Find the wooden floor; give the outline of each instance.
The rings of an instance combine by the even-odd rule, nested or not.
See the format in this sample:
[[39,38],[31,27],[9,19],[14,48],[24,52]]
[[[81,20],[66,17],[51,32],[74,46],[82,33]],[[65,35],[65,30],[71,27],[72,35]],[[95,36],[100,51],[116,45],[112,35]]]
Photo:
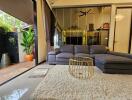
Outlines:
[[4,68],[0,69],[0,85],[1,85],[15,77],[30,69],[34,67],[35,65],[35,61],[30,61],[32,62],[25,62],[17,64],[12,65]]

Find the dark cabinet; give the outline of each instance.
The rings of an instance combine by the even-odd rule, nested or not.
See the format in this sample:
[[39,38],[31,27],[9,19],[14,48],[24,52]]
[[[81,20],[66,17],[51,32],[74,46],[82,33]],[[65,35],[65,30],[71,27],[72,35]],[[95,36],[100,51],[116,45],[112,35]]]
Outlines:
[[19,55],[18,42],[18,33],[14,32],[9,32],[7,33],[6,44],[6,49],[10,57],[12,63],[18,63],[19,61]]
[[14,32],[7,32],[9,33],[1,34],[0,35],[0,62],[1,60],[2,54],[4,53],[8,53],[9,57],[10,57],[11,63],[18,63],[19,62],[19,58],[18,43],[18,33]]

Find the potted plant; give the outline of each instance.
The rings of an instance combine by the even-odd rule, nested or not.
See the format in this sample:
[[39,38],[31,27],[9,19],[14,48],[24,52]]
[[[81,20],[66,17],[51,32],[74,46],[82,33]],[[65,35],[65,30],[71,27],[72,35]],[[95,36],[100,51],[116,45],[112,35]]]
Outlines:
[[34,41],[34,33],[32,29],[32,28],[27,29],[29,30],[22,30],[23,36],[22,43],[21,44],[24,48],[24,52],[26,53],[25,58],[26,61],[32,61],[33,59],[33,55]]

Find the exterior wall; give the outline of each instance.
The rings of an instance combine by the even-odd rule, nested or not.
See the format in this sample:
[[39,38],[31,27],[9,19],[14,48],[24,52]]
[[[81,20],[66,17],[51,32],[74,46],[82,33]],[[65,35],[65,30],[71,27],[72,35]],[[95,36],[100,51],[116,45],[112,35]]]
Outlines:
[[24,47],[22,46],[21,46],[23,35],[21,32],[18,32],[18,41],[19,53],[19,62],[24,62],[24,57],[26,54],[27,53],[23,52]]

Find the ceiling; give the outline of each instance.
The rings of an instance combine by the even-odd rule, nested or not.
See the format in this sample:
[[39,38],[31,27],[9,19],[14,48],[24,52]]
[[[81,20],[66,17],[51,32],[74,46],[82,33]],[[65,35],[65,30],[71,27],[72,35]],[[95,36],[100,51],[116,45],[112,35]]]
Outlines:
[[[0,0],[0,10],[1,10],[21,20],[29,24],[33,24],[34,23],[33,18],[33,4],[32,0]],[[49,3],[52,8],[67,7],[80,6],[84,6],[94,4],[94,5],[98,4],[102,5],[100,4],[105,4],[120,3],[126,3],[130,4],[131,3],[132,5],[132,0],[45,0],[48,1],[48,5]]]
[[1,10],[19,19],[29,24],[33,24],[33,5],[32,0],[0,0],[0,10]]

